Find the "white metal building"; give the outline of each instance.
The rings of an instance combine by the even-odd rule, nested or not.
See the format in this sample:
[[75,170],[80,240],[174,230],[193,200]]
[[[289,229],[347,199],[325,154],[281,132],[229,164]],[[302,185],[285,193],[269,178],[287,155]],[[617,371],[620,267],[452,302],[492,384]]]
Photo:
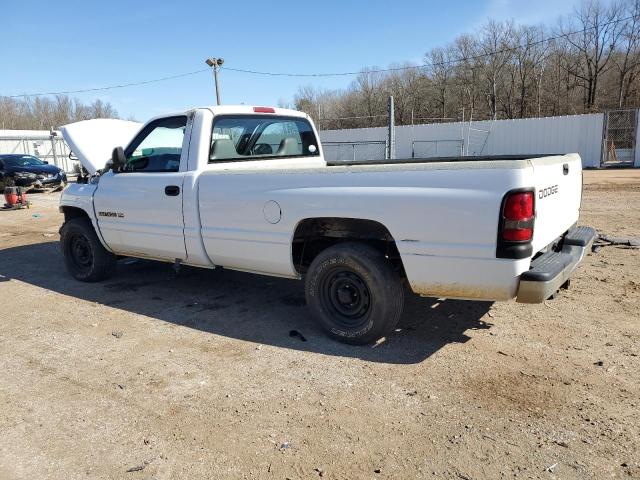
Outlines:
[[[637,110],[623,110],[612,112],[593,114],[525,119],[400,126],[395,128],[395,158],[423,158],[447,156],[564,153],[580,153],[585,168],[598,168],[603,166],[624,165],[640,167],[640,149],[635,148],[638,141]],[[328,158],[334,160],[372,158],[373,154],[383,152],[387,145],[388,131],[386,127],[321,131],[320,135]]]
[[[585,168],[597,168],[611,166],[640,166],[640,149],[635,147],[640,139],[638,128],[638,109],[628,109],[595,114],[509,120],[464,122],[399,126],[395,128],[395,158],[422,158],[456,156],[563,153],[580,153]],[[388,127],[320,131],[320,135],[326,157],[330,160],[349,160],[385,159],[388,154]],[[27,130],[0,130],[0,153],[20,153],[33,154],[69,172],[73,171],[77,162],[69,158],[70,151],[59,132]]]
[[57,166],[66,172],[70,173],[74,171],[74,167],[78,162],[69,158],[70,150],[59,131],[37,130],[0,130],[0,154],[7,153],[19,153],[33,155],[39,158]]

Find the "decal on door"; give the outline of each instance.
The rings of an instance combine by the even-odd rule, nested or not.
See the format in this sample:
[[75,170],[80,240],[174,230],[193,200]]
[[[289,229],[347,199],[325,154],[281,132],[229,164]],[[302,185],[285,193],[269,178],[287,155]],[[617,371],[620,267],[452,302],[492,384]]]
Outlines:
[[124,218],[124,213],[118,212],[107,212],[99,211],[98,214],[98,216],[106,217],[119,218]]

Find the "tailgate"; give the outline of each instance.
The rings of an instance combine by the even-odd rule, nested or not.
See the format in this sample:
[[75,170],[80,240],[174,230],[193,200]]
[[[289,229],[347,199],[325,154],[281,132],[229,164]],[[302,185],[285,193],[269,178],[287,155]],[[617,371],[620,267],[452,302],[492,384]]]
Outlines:
[[534,253],[539,251],[552,242],[559,236],[568,230],[578,220],[582,191],[582,171],[581,160],[578,154],[569,154],[567,155],[536,158],[531,160],[533,168],[535,191],[535,208],[536,212],[533,242],[533,249]]

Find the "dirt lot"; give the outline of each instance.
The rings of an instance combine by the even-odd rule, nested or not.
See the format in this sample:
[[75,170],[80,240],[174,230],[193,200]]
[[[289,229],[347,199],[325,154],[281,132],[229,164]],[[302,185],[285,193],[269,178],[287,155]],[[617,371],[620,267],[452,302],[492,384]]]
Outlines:
[[[116,276],[106,283],[89,285],[75,282],[65,273],[57,242],[61,216],[57,211],[58,194],[33,195],[34,209],[0,214],[0,479],[72,479],[327,478],[350,479],[413,478],[485,479],[490,478],[640,478],[640,251],[609,246],[586,258],[573,280],[572,288],[555,300],[541,305],[499,304],[410,298],[399,331],[378,347],[349,347],[329,341],[308,318],[301,283],[225,271],[184,270],[176,277],[168,264],[122,261]],[[582,222],[614,236],[640,237],[640,171],[586,172]],[[302,333],[306,340],[290,335],[291,329]]]

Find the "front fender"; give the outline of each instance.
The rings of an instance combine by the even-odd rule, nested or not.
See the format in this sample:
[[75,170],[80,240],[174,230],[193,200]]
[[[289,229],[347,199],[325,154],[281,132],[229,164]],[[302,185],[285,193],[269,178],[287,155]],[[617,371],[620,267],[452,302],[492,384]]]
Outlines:
[[89,184],[79,184],[76,183],[67,185],[62,194],[59,207],[59,211],[65,214],[65,221],[71,218],[76,218],[80,216],[86,216],[91,222],[99,240],[106,250],[113,253],[111,249],[102,236],[95,213],[93,202],[93,196],[97,188],[97,184],[87,183]]

